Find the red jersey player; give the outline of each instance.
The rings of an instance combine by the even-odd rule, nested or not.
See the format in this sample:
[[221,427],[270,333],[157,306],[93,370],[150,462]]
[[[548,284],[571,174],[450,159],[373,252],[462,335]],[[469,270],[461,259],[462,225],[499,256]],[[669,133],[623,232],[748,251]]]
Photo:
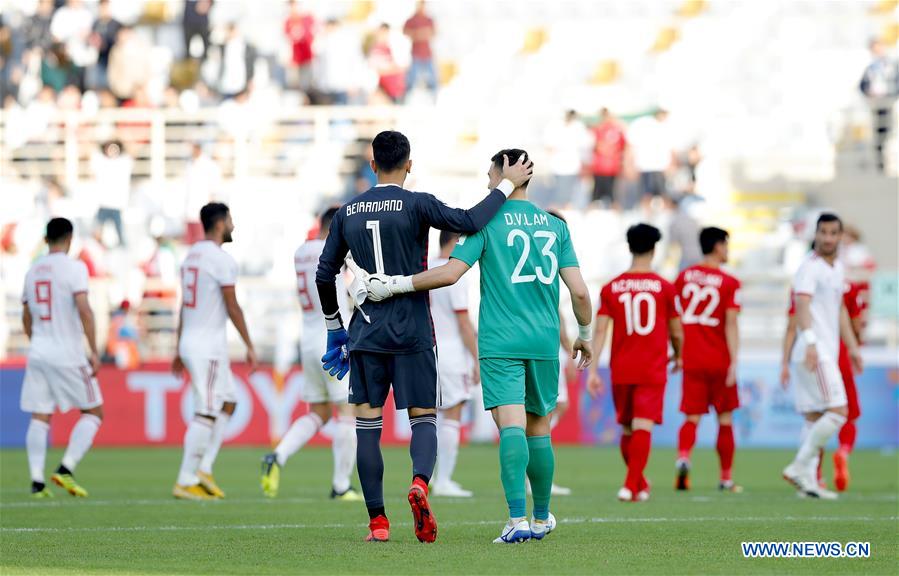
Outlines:
[[679,432],[676,490],[689,490],[690,454],[696,439],[696,429],[702,415],[708,413],[709,406],[714,407],[719,424],[717,446],[720,464],[719,490],[738,492],[742,489],[733,482],[731,472],[735,448],[732,424],[732,411],[739,407],[738,389],[736,385],[736,364],[738,345],[739,281],[719,268],[728,261],[728,232],[720,228],[708,227],[701,231],[699,240],[704,256],[703,262],[682,271],[675,282],[684,332],[683,387],[681,411],[687,416]]
[[[845,386],[847,401],[847,420],[838,433],[839,447],[833,456],[834,464],[834,484],[838,492],[846,491],[850,478],[848,466],[848,458],[854,448],[856,437],[856,427],[855,422],[861,414],[851,359],[845,342],[840,340],[838,367]],[[852,329],[859,342],[863,324],[863,315],[865,307],[865,285],[861,283],[846,283],[843,300],[849,316]],[[781,371],[781,383],[785,388],[790,381],[789,357],[796,335],[795,300],[791,293],[788,324],[784,344],[784,360]],[[819,457],[817,472],[819,483],[821,480],[821,462]]]
[[[653,424],[662,424],[665,383],[667,379],[668,343],[670,339],[674,352],[674,372],[680,369],[683,333],[676,309],[674,287],[650,269],[655,245],[661,238],[659,230],[647,224],[637,224],[627,231],[627,240],[633,259],[631,268],[608,283],[601,291],[594,341],[594,354],[597,358],[603,349],[609,322],[613,324],[611,359],[612,394],[618,421],[622,427],[621,450],[627,469],[625,484],[617,493],[620,501],[646,501],[649,497],[649,485],[643,474],[649,457]],[[595,397],[604,386],[597,371],[591,371],[587,383],[588,391]]]

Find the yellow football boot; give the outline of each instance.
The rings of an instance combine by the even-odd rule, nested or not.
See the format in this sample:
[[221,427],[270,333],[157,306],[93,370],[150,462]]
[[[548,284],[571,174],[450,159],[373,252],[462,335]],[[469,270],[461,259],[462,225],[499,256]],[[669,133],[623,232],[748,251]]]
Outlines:
[[221,489],[216,483],[212,475],[197,471],[197,476],[199,481],[199,485],[203,487],[210,496],[220,499],[225,497],[225,493]]
[[51,480],[58,486],[64,489],[73,496],[78,497],[88,497],[88,492],[76,482],[72,474],[56,472],[51,476]]
[[276,455],[272,453],[264,456],[261,465],[261,487],[264,495],[270,498],[275,498],[278,493],[280,478],[280,466],[277,462]]
[[176,484],[173,489],[173,496],[177,499],[200,501],[211,500],[215,498],[209,494],[200,484],[190,485],[184,485]]

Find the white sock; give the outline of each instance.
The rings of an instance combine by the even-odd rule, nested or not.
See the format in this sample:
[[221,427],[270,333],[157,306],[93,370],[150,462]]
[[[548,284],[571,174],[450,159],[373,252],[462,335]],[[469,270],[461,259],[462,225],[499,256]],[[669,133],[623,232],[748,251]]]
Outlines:
[[323,425],[322,419],[314,412],[309,413],[297,419],[291,426],[274,451],[279,466],[284,466],[288,458],[294,454],[308,442]]
[[442,417],[439,422],[438,433],[437,472],[435,483],[445,483],[451,481],[456,464],[458,454],[460,439],[460,421]]
[[351,416],[339,416],[337,420],[334,435],[332,439],[332,448],[334,463],[334,469],[332,482],[334,491],[341,494],[350,488],[350,477],[355,466],[357,439],[355,428],[355,418]]
[[44,473],[47,448],[47,443],[50,427],[48,423],[31,418],[26,435],[26,447],[31,479],[34,482],[45,483]]
[[212,430],[212,434],[208,445],[203,456],[199,467],[199,471],[212,476],[212,468],[217,456],[223,442],[224,432],[232,415],[221,411],[217,416]]
[[82,414],[78,421],[71,432],[68,445],[61,462],[64,467],[73,472],[80,461],[91,447],[95,436],[102,422],[100,418],[92,414]]
[[196,474],[200,461],[209,445],[213,430],[214,423],[206,418],[196,417],[189,424],[184,437],[184,452],[177,483],[186,486],[196,485],[199,481]]
[[795,462],[801,469],[811,473],[813,480],[815,476],[813,464],[816,464],[820,449],[824,447],[829,439],[835,435],[846,421],[845,416],[832,412],[825,412],[810,428],[795,458]]

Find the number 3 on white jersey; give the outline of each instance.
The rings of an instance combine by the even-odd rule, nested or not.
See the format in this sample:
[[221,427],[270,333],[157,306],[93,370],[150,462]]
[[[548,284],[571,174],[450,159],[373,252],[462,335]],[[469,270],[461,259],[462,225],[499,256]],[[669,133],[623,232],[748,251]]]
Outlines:
[[516,238],[521,238],[523,242],[523,250],[510,279],[513,284],[533,282],[536,278],[543,284],[552,284],[558,271],[558,261],[556,255],[552,252],[552,248],[556,241],[556,233],[543,230],[534,232],[534,238],[545,238],[546,242],[541,249],[541,254],[549,259],[550,263],[549,274],[545,273],[542,266],[536,266],[534,270],[535,274],[521,274],[530,253],[530,237],[520,229],[511,229],[507,237],[507,246],[514,246]]
[[[635,293],[625,292],[619,296],[618,301],[622,303],[624,307],[625,315],[626,331],[628,335],[636,334],[641,336],[645,336],[651,333],[655,329],[656,315],[656,301],[648,292],[641,292]],[[646,316],[644,317],[642,311],[642,303],[646,302]]]
[[[714,286],[700,286],[695,283],[688,283],[684,285],[682,295],[685,300],[688,300],[686,309],[684,310],[682,320],[683,324],[699,324],[705,326],[713,327],[719,325],[719,319],[712,317],[720,301],[719,291]],[[697,315],[696,310],[701,302],[708,300],[708,303],[701,314]]]

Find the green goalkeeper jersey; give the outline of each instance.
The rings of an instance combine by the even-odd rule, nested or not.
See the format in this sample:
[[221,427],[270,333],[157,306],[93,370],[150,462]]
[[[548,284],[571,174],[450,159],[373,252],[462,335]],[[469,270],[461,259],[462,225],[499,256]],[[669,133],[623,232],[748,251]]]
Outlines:
[[540,209],[527,200],[508,200],[488,224],[475,235],[461,237],[451,256],[471,266],[481,261],[479,329],[479,358],[551,359],[558,358],[560,330],[559,313],[559,269],[567,267],[579,267],[566,223]]

